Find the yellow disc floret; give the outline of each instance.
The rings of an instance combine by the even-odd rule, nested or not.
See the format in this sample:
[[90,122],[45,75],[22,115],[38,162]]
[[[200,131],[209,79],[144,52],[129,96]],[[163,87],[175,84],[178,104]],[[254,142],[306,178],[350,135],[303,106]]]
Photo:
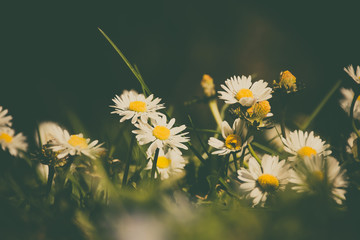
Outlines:
[[235,96],[236,99],[239,100],[242,98],[246,97],[251,98],[253,98],[254,97],[252,91],[249,89],[240,89]]
[[324,176],[323,172],[319,171],[314,171],[312,174],[313,178],[318,181],[320,182],[324,180]]
[[14,138],[6,133],[1,133],[0,136],[0,140],[2,140],[6,142],[6,143],[10,143],[12,140]]
[[261,101],[257,103],[256,103],[251,107],[247,110],[248,113],[250,117],[258,118],[262,119],[266,117],[269,112],[270,114],[271,108],[271,107],[268,101],[264,100],[266,101]]
[[312,157],[310,156],[315,155],[317,154],[316,150],[311,147],[307,146],[306,146],[302,147],[302,148],[298,150],[298,153],[302,158],[307,157]]
[[274,176],[270,174],[262,174],[262,175],[258,177],[257,181],[259,185],[260,185],[263,190],[267,191],[271,191],[276,190],[279,186],[279,180]]
[[157,139],[164,140],[168,139],[170,135],[170,130],[164,126],[156,126],[153,130],[152,132],[153,134]]
[[168,168],[170,166],[171,162],[171,160],[163,156],[159,156],[161,157],[158,157],[157,162],[157,167],[163,169]]
[[77,136],[78,135],[71,135],[69,141],[68,139],[68,143],[74,147],[81,147],[79,148],[83,149],[88,147],[88,145],[85,138]]
[[227,136],[225,140],[225,145],[228,149],[233,150],[240,150],[242,145],[242,141],[240,136],[233,134],[231,134]]
[[147,108],[146,107],[146,103],[142,101],[132,101],[134,102],[130,102],[129,109],[129,110],[139,112],[146,112]]

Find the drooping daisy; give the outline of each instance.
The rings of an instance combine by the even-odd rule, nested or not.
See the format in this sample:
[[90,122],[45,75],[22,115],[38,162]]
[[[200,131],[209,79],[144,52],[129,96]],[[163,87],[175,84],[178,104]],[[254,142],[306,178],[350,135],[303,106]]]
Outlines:
[[242,152],[244,148],[252,139],[252,137],[247,137],[247,128],[244,121],[239,118],[234,121],[232,129],[226,121],[223,121],[221,125],[222,135],[224,141],[211,137],[208,142],[209,145],[219,150],[212,152],[212,154],[224,155],[228,154],[232,152],[238,152],[238,151]]
[[143,94],[138,94],[136,91],[132,90],[129,91],[125,90],[120,97],[117,94],[113,100],[116,105],[109,106],[117,109],[110,113],[115,114],[119,114],[121,117],[120,122],[130,119],[132,124],[135,124],[139,119],[144,122],[147,122],[148,118],[155,119],[164,115],[156,111],[164,108],[163,104],[158,103],[162,100],[159,98],[155,98],[155,100],[153,95],[151,95],[146,98]]
[[100,155],[104,150],[101,146],[103,144],[98,144],[98,139],[91,142],[89,138],[84,138],[82,134],[70,135],[68,131],[59,127],[54,133],[54,140],[51,141],[51,149],[57,153],[57,158],[61,159],[69,155],[85,155],[93,159]]
[[38,129],[35,134],[35,139],[38,145],[40,145],[39,139],[40,140],[42,145],[48,144],[50,141],[54,140],[58,133],[62,131],[62,129],[57,123],[53,122],[41,122],[43,123],[39,124]]
[[296,185],[291,188],[298,192],[304,192],[317,193],[329,190],[328,191],[331,196],[338,204],[342,204],[342,201],[345,200],[345,195],[346,191],[345,189],[348,185],[347,177],[345,176],[346,170],[342,170],[337,160],[330,156],[325,157],[323,156],[316,155],[309,157],[305,157],[303,161],[299,161],[295,166],[296,168],[292,171],[291,178],[288,180],[292,183]]
[[252,156],[249,160],[249,169],[241,168],[238,172],[238,177],[243,183],[240,184],[240,189],[246,193],[248,198],[252,198],[253,206],[254,206],[260,203],[263,207],[268,196],[280,190],[284,190],[289,178],[289,165],[285,163],[285,160],[278,161],[280,159],[276,156],[272,156],[265,154],[262,158],[262,163],[260,167],[259,163]]
[[347,153],[352,154],[353,154],[353,149],[355,141],[358,137],[357,137],[356,133],[352,132],[350,135],[350,136],[347,141],[346,149]]
[[225,103],[232,104],[239,103],[243,106],[247,106],[248,107],[252,106],[256,102],[268,100],[272,97],[271,93],[272,89],[268,86],[267,88],[268,84],[262,80],[257,81],[254,83],[251,82],[251,76],[247,77],[245,76],[239,77],[241,76],[235,76],[225,81],[225,85],[220,86],[226,91],[219,91],[220,97],[218,98],[225,100]]
[[[159,153],[156,166],[162,180],[169,178],[171,175],[178,174],[184,171],[184,169],[186,162],[184,158],[178,152],[171,149],[169,149],[165,154],[163,150],[164,149],[159,149]],[[153,163],[153,159],[150,159],[145,169],[152,169]]]
[[188,132],[179,133],[186,129],[186,125],[182,125],[178,127],[173,127],[175,123],[175,119],[173,117],[167,124],[167,119],[165,115],[159,118],[152,120],[151,124],[140,122],[134,125],[139,129],[131,131],[136,134],[136,138],[140,145],[151,143],[147,151],[147,155],[153,155],[157,148],[171,148],[181,154],[179,148],[186,149],[188,148],[182,143],[188,142],[189,138],[185,136]]
[[346,68],[347,67],[344,67],[344,71],[357,83],[360,84],[360,66],[357,66],[356,71],[356,73],[352,65],[350,65]]
[[0,127],[11,127],[12,125],[12,121],[11,123],[12,118],[13,117],[9,115],[7,116],[5,115],[9,112],[8,111],[7,109],[3,109],[1,105],[0,107]]
[[[341,88],[340,91],[344,97],[344,98],[340,100],[340,105],[347,114],[350,115],[350,110],[352,101],[354,97],[354,91],[351,89]],[[356,101],[354,106],[353,115],[354,118],[360,120],[360,96],[359,96]]]
[[26,138],[22,133],[18,133],[16,136],[14,130],[8,127],[3,127],[5,128],[0,128],[0,143],[3,150],[8,149],[9,153],[14,156],[18,156],[22,154],[21,153],[26,151],[28,146],[29,145],[25,142]]
[[297,157],[301,158],[308,157],[319,154],[326,156],[331,154],[331,150],[327,149],[331,146],[325,143],[319,136],[314,136],[314,132],[312,130],[310,133],[299,130],[294,130],[296,131],[290,132],[287,136],[287,138],[281,137],[283,142],[285,151],[286,151],[296,156],[290,157],[289,160],[292,161],[296,160]]

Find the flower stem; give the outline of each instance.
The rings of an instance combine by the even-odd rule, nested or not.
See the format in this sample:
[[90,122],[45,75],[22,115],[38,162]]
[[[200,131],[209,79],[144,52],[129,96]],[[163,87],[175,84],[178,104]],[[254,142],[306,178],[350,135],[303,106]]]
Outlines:
[[48,179],[47,184],[46,193],[48,196],[51,190],[53,180],[55,172],[54,166],[50,166],[49,164],[48,169],[49,167]]
[[350,108],[350,118],[352,122],[352,126],[357,136],[360,137],[360,133],[356,126],[355,120],[353,114],[354,116],[354,107],[358,97],[359,97],[359,94],[355,93]]
[[248,143],[248,148],[251,154],[257,161],[261,166],[261,161],[259,157],[257,156],[250,143]]
[[233,161],[235,170],[236,173],[238,171],[238,167],[236,161],[236,152],[234,152],[232,153],[233,157]]
[[209,101],[209,106],[213,116],[217,124],[219,129],[221,129],[221,126],[222,120],[217,104],[217,100],[215,99],[213,99]]
[[132,158],[132,154],[134,143],[135,136],[133,134],[130,141],[128,156],[125,167],[122,183],[122,186],[125,187],[127,183],[127,179],[129,171],[130,163]]
[[159,152],[159,148],[157,148],[155,152],[155,154],[152,167],[151,174],[151,179],[154,180],[156,168],[157,167],[157,163]]

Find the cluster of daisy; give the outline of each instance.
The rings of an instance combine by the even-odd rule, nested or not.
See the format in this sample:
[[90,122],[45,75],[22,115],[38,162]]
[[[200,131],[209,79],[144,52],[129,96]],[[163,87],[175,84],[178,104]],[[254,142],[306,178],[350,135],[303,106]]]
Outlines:
[[26,140],[25,135],[24,137],[22,133],[19,133],[15,135],[15,131],[11,128],[12,124],[11,119],[12,121],[12,116],[8,115],[8,109],[3,109],[0,105],[0,142],[1,146],[4,151],[7,149],[11,155],[16,156],[21,156],[23,152],[27,150],[28,146],[26,142],[24,141]]
[[[296,130],[287,134],[287,137],[279,137],[281,141],[282,149],[289,154],[288,158],[280,160],[278,156],[271,156],[266,154],[260,157],[251,148],[250,142],[254,139],[249,132],[249,126],[254,126],[254,122],[258,128],[264,126],[263,120],[273,114],[270,111],[270,105],[268,101],[272,96],[272,89],[262,80],[251,83],[251,76],[247,77],[244,76],[240,77],[234,77],[225,81],[225,85],[220,86],[226,91],[219,91],[219,97],[229,104],[236,105],[239,117],[234,121],[232,129],[225,120],[221,125],[222,136],[224,140],[222,141],[213,137],[209,139],[208,144],[217,149],[213,154],[224,155],[235,153],[234,161],[236,161],[236,154],[245,156],[244,149],[249,148],[252,156],[244,157],[248,159],[247,164],[240,162],[240,168],[237,172],[240,183],[240,188],[246,198],[252,199],[253,206],[258,205],[264,205],[269,196],[273,195],[278,191],[284,190],[288,184],[294,191],[301,192],[318,193],[319,186],[328,190],[328,194],[340,205],[345,198],[346,188],[348,184],[345,174],[345,170],[341,169],[337,160],[331,156],[330,145],[325,143],[319,136],[315,136],[313,132],[304,132],[300,130]],[[274,85],[278,88],[283,88],[287,93],[296,91],[296,78],[288,71],[281,73],[280,82]]]
[[104,144],[98,144],[98,140],[92,141],[88,138],[84,138],[82,133],[72,135],[71,136],[67,130],[61,127],[57,123],[51,122],[44,122],[39,125],[37,134],[36,139],[38,144],[41,149],[41,161],[43,164],[55,166],[55,167],[64,166],[70,156],[80,155],[84,155],[92,159],[99,157],[103,153],[105,149],[101,147]]
[[149,145],[146,152],[147,156],[149,160],[146,169],[152,169],[154,162],[156,162],[156,177],[158,173],[161,179],[166,179],[170,176],[183,171],[186,162],[180,149],[187,149],[184,143],[188,142],[187,132],[182,132],[186,129],[185,125],[175,127],[175,119],[173,118],[168,121],[167,116],[157,110],[165,109],[164,104],[160,103],[161,99],[159,98],[155,98],[152,94],[146,98],[144,94],[140,94],[133,90],[129,91],[125,90],[120,97],[116,95],[113,101],[115,105],[110,106],[116,109],[112,113],[117,114],[121,116],[120,122],[131,119],[131,123],[137,128],[132,131],[136,136],[137,141],[141,145]]

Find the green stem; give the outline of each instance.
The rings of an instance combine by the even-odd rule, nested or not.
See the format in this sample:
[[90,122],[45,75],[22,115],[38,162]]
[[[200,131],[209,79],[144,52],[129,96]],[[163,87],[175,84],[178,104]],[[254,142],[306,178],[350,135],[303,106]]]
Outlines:
[[49,167],[48,179],[47,184],[46,193],[48,196],[51,190],[53,180],[55,172],[55,170],[54,166],[50,166],[49,164],[48,169]]
[[311,123],[313,120],[319,113],[330,98],[340,86],[342,82],[340,79],[339,81],[335,83],[335,84],[327,94],[322,100],[318,106],[315,109],[307,120],[300,128],[301,130],[305,131]]
[[155,152],[154,161],[153,159],[153,164],[151,172],[151,179],[154,180],[156,168],[157,167],[157,163],[159,152],[159,148],[157,148]]
[[272,155],[281,155],[280,153],[268,147],[256,142],[252,142],[252,145]]
[[128,156],[125,167],[122,183],[122,186],[125,187],[127,183],[127,179],[129,171],[131,159],[132,159],[132,154],[134,143],[135,137],[133,134],[131,137],[129,148]]
[[237,200],[241,200],[241,199],[238,195],[233,192],[231,188],[228,184],[224,179],[220,177],[219,180],[219,181],[223,186],[224,187],[226,192],[231,196],[237,199]]
[[188,142],[187,145],[189,148],[202,163],[205,164],[206,162],[205,160],[201,155],[191,144],[191,143]]
[[352,126],[357,136],[360,137],[360,133],[356,126],[355,120],[353,115],[354,113],[354,107],[356,102],[359,95],[360,94],[355,93],[350,108],[350,118],[352,122]]
[[238,171],[238,167],[236,161],[236,152],[234,152],[232,153],[233,157],[233,161],[235,170],[236,173]]
[[285,119],[286,115],[287,103],[284,104],[286,104],[283,109],[281,113],[281,125],[280,123],[281,128],[281,132],[283,137],[286,138],[286,134]]
[[261,166],[261,161],[259,157],[257,156],[250,143],[248,143],[248,148],[251,154],[257,161]]
[[209,158],[210,156],[205,146],[205,145],[202,140],[200,136],[196,130],[195,126],[194,125],[190,116],[189,114],[188,117],[191,125],[194,130],[195,128],[195,134],[198,139],[199,142],[204,151],[208,157]]

